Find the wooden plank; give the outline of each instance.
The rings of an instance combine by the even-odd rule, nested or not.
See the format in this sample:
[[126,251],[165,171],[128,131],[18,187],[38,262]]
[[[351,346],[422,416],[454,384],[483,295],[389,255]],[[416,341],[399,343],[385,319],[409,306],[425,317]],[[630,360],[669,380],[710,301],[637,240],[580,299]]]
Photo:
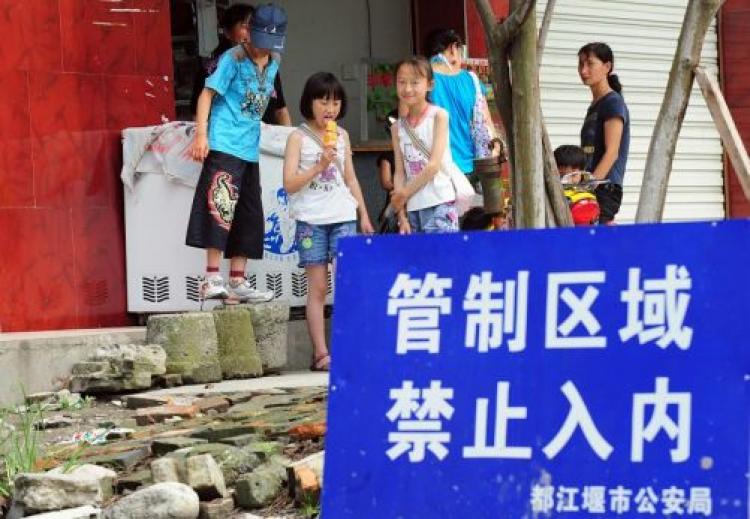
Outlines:
[[750,159],[735,125],[734,121],[717,82],[712,76],[707,73],[701,66],[695,68],[695,77],[700,87],[715,123],[720,136],[747,199],[750,200]]

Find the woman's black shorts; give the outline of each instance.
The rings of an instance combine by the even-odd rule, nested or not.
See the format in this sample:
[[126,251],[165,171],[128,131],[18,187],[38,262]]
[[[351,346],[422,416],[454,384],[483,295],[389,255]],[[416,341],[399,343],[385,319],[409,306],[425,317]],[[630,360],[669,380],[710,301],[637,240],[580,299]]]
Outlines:
[[596,188],[595,193],[600,210],[599,224],[606,224],[613,221],[620,208],[622,201],[623,191],[622,186],[615,184],[602,184]]

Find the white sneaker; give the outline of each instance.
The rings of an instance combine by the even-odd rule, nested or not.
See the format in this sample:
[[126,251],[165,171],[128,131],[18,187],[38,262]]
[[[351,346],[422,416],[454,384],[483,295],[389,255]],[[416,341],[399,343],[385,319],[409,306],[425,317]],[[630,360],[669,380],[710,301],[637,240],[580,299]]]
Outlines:
[[222,275],[214,274],[216,275],[207,276],[203,281],[201,285],[201,296],[203,300],[212,299],[225,299],[230,296],[225,286],[225,282],[221,276]]
[[230,298],[240,302],[255,303],[267,302],[274,299],[274,293],[271,291],[264,291],[258,290],[252,287],[247,279],[244,279],[240,282],[229,281],[228,288]]

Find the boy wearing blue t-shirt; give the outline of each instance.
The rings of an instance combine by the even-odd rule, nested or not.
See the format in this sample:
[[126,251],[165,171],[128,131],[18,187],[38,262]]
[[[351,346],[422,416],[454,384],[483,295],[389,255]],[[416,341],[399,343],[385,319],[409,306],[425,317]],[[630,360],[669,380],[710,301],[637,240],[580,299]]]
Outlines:
[[[259,156],[260,122],[271,95],[279,64],[278,53],[284,49],[287,20],[284,10],[272,4],[258,6],[251,20],[250,40],[228,50],[222,55],[213,74],[208,77],[199,98],[196,113],[196,135],[192,150],[193,159],[204,162],[194,198],[186,238],[186,245],[206,249],[207,261],[206,278],[201,288],[202,297],[206,299],[228,299],[232,302],[248,302],[269,301],[274,293],[255,290],[245,278],[246,259],[262,259],[264,226],[258,163]],[[218,272],[222,254],[231,260],[228,287]]]

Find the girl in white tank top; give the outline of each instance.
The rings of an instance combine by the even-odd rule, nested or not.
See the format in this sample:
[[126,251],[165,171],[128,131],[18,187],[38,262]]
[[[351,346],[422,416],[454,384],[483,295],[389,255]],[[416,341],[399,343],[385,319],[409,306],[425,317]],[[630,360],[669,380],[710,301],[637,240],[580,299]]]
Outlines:
[[335,121],[344,116],[346,108],[346,95],[342,85],[333,74],[321,72],[310,77],[304,87],[300,107],[306,122],[288,137],[284,161],[284,187],[290,196],[290,213],[296,222],[295,240],[299,256],[299,266],[305,268],[308,284],[306,312],[308,329],[314,348],[311,370],[327,371],[330,361],[325,335],[324,308],[327,293],[328,265],[336,257],[339,238],[356,234],[357,215],[359,211],[361,231],[368,234],[373,232],[353,166],[348,135],[344,130],[336,127]]
[[[290,214],[293,219],[317,225],[356,221],[358,204],[345,182],[343,172],[339,169],[345,165],[347,148],[343,131],[338,131],[334,152],[334,157],[327,167],[308,182],[298,191],[290,193]],[[301,143],[298,170],[304,171],[315,167],[321,159],[324,150],[314,136],[315,129],[306,122],[305,127],[301,130]]]
[[412,232],[453,232],[458,230],[458,213],[455,206],[456,193],[450,178],[450,168],[456,168],[451,155],[448,128],[448,115],[446,111],[429,103],[427,96],[433,85],[431,65],[424,58],[414,57],[403,61],[396,67],[396,84],[402,115],[398,122],[391,129],[395,158],[394,190],[391,196],[391,205],[398,215],[400,232],[404,234]]

